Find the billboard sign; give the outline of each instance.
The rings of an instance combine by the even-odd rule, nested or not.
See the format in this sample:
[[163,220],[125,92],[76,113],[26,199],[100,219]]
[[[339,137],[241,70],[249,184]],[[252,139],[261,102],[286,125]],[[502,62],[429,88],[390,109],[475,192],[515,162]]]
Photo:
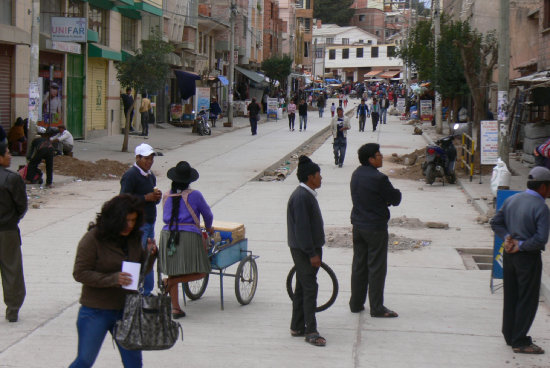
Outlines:
[[87,42],[87,18],[54,17],[53,17],[51,19],[51,35],[52,41],[65,42],[79,42],[83,43]]

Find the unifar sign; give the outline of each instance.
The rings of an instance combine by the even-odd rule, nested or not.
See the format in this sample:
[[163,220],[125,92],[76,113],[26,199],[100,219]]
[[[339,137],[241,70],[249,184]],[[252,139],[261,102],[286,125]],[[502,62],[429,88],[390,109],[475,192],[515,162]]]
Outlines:
[[53,17],[51,19],[51,31],[52,41],[71,42],[87,42],[87,22],[86,18]]

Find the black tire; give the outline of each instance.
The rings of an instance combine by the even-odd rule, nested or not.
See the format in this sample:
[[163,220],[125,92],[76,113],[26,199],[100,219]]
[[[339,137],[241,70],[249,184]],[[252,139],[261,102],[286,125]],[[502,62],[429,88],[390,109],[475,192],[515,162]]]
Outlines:
[[209,279],[209,273],[205,277],[199,280],[187,282],[183,283],[183,289],[185,293],[190,300],[197,300],[201,298],[205,291],[207,287]]
[[[339,289],[339,286],[337,278],[334,272],[326,263],[322,262],[320,267],[325,270],[331,279],[333,288],[331,296],[328,301],[321,305],[317,305],[316,312],[321,312],[329,308],[336,301]],[[293,300],[294,296],[293,279],[296,272],[296,266],[293,266],[288,274],[286,282],[287,292],[291,300]]]
[[426,184],[432,185],[434,183],[435,179],[435,169],[433,165],[432,164],[428,164],[425,171],[426,175],[426,179],[425,180]]
[[201,121],[198,125],[198,126],[197,130],[199,135],[202,136],[204,135],[204,128],[202,123]]
[[241,260],[237,269],[235,279],[235,294],[238,302],[242,305],[246,305],[250,303],[254,297],[258,281],[258,276],[257,265],[253,257],[250,255]]
[[204,129],[204,135],[211,135],[211,129],[205,126]]

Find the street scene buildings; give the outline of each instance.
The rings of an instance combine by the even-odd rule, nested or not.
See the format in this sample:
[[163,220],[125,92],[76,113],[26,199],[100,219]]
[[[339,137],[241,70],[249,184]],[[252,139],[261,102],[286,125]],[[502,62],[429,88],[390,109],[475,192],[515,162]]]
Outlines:
[[[177,317],[184,333],[170,350],[143,351],[143,367],[190,367],[549,367],[548,354],[533,354],[534,346],[550,350],[550,257],[547,251],[533,253],[541,258],[541,275],[534,278],[530,301],[532,322],[519,343],[505,340],[502,332],[510,286],[507,260],[526,243],[515,233],[504,239],[496,238],[490,223],[508,195],[525,191],[529,182],[549,182],[528,177],[534,167],[550,166],[550,35],[550,2],[541,0],[487,2],[480,0],[345,0],[340,7],[353,10],[343,22],[331,0],[0,0],[0,128],[0,146],[10,150],[0,154],[0,174],[24,183],[29,207],[18,223],[26,291],[25,301],[15,315],[9,304],[7,267],[1,262],[8,242],[0,242],[0,267],[6,318],[0,319],[0,367],[68,367],[78,356],[83,285],[75,280],[75,259],[80,241],[106,202],[121,193],[121,176],[132,167],[139,179],[156,177],[154,192],[170,193],[175,178],[167,171],[186,160],[196,172],[189,188],[200,192],[216,221],[244,225],[247,248],[236,250],[238,260],[194,281],[205,287],[197,293],[192,282],[181,284]],[[399,317],[382,319],[387,310],[371,311],[370,301],[355,309],[350,305],[352,266],[357,241],[350,218],[354,204],[349,183],[357,168],[366,166],[401,192],[400,206],[389,206],[389,217],[382,226],[389,236],[381,252],[388,257],[383,282],[383,307]],[[317,272],[317,306],[335,296],[326,310],[316,312],[317,332],[327,343],[320,349],[291,326],[295,285],[288,277],[296,262],[289,249],[287,211],[289,198],[300,184],[298,164],[301,154],[312,159],[316,188],[301,183],[320,207],[324,236],[321,260],[333,270],[337,286],[323,267]],[[127,85],[120,82],[120,67],[141,55],[148,39],[168,44],[169,50],[158,65],[169,66],[160,88],[130,88],[134,112],[126,131]],[[125,366],[110,334],[101,343],[94,367]],[[50,143],[38,179],[27,177],[38,139]],[[163,201],[155,197],[156,218],[150,225],[157,246],[166,221]],[[3,213],[14,204],[1,201],[12,194],[7,184],[0,182],[0,239],[7,239]],[[461,52],[471,45],[489,45],[482,62],[468,64]],[[359,150],[368,142],[380,145],[365,165]],[[253,260],[257,271],[252,281],[243,275],[243,259]],[[296,127],[289,125],[289,103],[304,100],[296,112]],[[334,138],[344,139],[344,156],[336,163]],[[74,139],[69,150],[58,140],[65,127]],[[362,98],[368,107],[365,130],[359,126]],[[280,75],[266,67],[273,61],[286,66]],[[163,276],[155,272],[154,294],[160,292]],[[344,117],[331,116],[331,106],[343,108]],[[349,119],[350,129],[339,133],[337,125]],[[146,157],[151,164],[150,173],[138,163]],[[435,54],[436,34],[444,40]],[[53,171],[53,184],[41,182]],[[209,248],[210,261],[220,253]],[[445,57],[450,70],[441,65],[441,54]],[[420,44],[421,54],[408,50]],[[255,116],[252,98],[260,104]],[[542,191],[528,191],[538,200]],[[450,91],[441,81],[458,87]]]

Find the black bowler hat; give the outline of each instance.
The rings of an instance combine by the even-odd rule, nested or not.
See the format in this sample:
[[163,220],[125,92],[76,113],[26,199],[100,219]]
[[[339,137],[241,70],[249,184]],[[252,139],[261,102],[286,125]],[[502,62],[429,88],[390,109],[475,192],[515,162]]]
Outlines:
[[191,167],[187,161],[180,161],[176,166],[168,170],[167,177],[173,181],[179,183],[190,183],[195,181],[199,178],[199,174],[197,170]]

